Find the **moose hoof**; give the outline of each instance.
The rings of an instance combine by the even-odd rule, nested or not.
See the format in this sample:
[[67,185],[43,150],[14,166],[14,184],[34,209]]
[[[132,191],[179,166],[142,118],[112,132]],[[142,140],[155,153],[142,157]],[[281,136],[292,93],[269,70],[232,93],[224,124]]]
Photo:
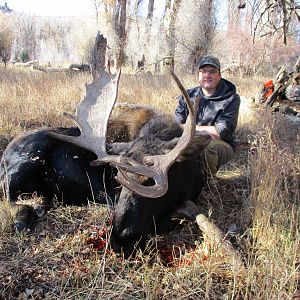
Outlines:
[[29,229],[26,224],[22,221],[20,221],[16,220],[14,223],[14,231],[18,233],[24,232],[28,230],[29,230]]
[[23,232],[28,231],[30,230],[34,220],[33,207],[29,206],[21,206],[16,214],[14,222],[14,228],[15,232]]

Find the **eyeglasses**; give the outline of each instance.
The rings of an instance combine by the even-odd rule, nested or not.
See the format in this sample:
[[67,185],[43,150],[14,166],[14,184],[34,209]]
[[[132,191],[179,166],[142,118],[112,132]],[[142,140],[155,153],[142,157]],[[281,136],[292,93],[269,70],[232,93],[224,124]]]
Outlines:
[[219,70],[215,69],[208,70],[200,69],[199,72],[203,74],[213,74],[211,75],[219,73]]

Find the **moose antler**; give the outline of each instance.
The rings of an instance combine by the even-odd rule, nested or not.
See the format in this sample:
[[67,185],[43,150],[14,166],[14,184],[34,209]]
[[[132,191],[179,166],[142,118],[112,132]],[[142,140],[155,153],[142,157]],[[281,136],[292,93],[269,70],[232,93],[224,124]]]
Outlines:
[[86,94],[77,107],[75,115],[65,113],[63,114],[73,120],[78,126],[81,132],[81,136],[68,136],[55,133],[51,133],[51,135],[65,141],[70,142],[94,152],[97,156],[99,160],[108,156],[106,149],[106,141],[107,123],[116,100],[118,89],[118,84],[120,76],[120,69],[113,78],[105,71],[103,70],[100,74],[94,77],[92,83],[86,85]]
[[[94,76],[92,83],[86,85],[86,94],[77,107],[75,115],[65,114],[77,124],[81,132],[81,136],[67,136],[55,133],[52,133],[52,135],[65,141],[70,142],[94,152],[98,158],[90,163],[95,166],[106,163],[118,168],[119,172],[116,178],[120,184],[138,194],[145,197],[156,198],[163,196],[168,191],[168,180],[167,173],[170,167],[189,145],[194,136],[195,128],[195,111],[187,93],[177,76],[171,71],[171,75],[180,89],[186,102],[189,112],[184,129],[183,133],[176,145],[170,152],[164,155],[144,156],[143,165],[130,158],[116,155],[108,155],[106,149],[106,136],[108,120],[114,105],[117,97],[118,85],[120,75],[120,71],[113,77],[103,70],[102,72]],[[153,179],[156,183],[152,186],[143,186],[128,176],[127,172],[142,175]],[[197,137],[203,139],[203,143],[207,143],[208,136]],[[194,104],[196,108],[199,102],[199,97],[197,97]]]
[[[107,124],[112,110],[116,101],[118,90],[118,86],[121,70],[118,71],[115,76],[112,76],[105,71],[105,56],[107,44],[107,40],[99,31],[96,36],[93,50],[92,63],[92,73],[93,79],[91,83],[86,85],[86,94],[77,107],[75,115],[65,113],[63,114],[73,120],[81,131],[81,135],[76,137],[63,135],[55,133],[51,133],[51,135],[65,141],[70,142],[94,152],[97,155],[98,159],[104,158],[108,155],[106,151],[106,140]],[[119,157],[115,157],[116,161]]]
[[[196,118],[195,111],[187,93],[177,76],[171,71],[169,72],[177,84],[183,95],[189,111],[189,114],[185,124],[183,133],[176,145],[170,152],[164,155],[146,156],[143,160],[143,165],[131,159],[125,157],[116,159],[112,156],[108,156],[93,162],[94,164],[106,162],[110,163],[113,166],[117,167],[119,171],[116,178],[122,185],[136,193],[145,197],[156,198],[163,196],[168,191],[168,180],[167,173],[170,167],[189,145],[194,136],[195,130]],[[156,183],[152,186],[144,186],[139,184],[131,178],[130,178],[126,172],[142,175],[153,179]],[[206,143],[209,138],[208,136],[198,137],[203,139],[203,143]],[[195,100],[194,106],[197,107],[199,103],[199,96]]]

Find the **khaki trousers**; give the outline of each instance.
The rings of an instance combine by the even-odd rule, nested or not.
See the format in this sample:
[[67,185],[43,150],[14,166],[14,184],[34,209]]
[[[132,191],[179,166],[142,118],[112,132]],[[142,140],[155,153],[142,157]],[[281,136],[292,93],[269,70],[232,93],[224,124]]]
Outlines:
[[214,178],[220,166],[225,164],[235,157],[236,155],[232,147],[227,143],[222,140],[211,140],[202,155],[203,165],[204,170],[207,175],[208,178]]

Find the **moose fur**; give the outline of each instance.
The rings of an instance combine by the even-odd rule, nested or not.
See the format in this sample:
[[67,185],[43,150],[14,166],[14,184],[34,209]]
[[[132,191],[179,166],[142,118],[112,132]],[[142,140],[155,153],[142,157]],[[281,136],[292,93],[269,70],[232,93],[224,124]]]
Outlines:
[[[77,136],[81,133],[78,128],[41,128],[30,131],[13,139],[6,148],[1,159],[0,172],[1,186],[5,195],[13,204],[22,199],[30,198],[34,195],[43,198],[43,210],[51,209],[53,198],[65,204],[84,205],[91,201],[113,204],[117,196],[117,183],[114,178],[116,170],[107,165],[94,167],[90,166],[90,162],[96,158],[94,153],[70,143],[58,139],[52,136],[53,132],[71,136]],[[140,128],[156,114],[155,110],[149,107],[122,104],[116,107],[109,122],[108,129],[108,142],[131,141],[136,137]],[[16,230],[23,230],[31,226],[41,207],[34,208],[25,204],[18,212],[15,222]]]
[[[2,185],[8,198],[14,203],[21,197],[35,193],[44,199],[42,212],[51,206],[53,197],[66,204],[86,204],[89,200],[114,205],[113,226],[111,237],[112,248],[118,252],[123,251],[127,257],[138,247],[143,247],[150,234],[162,232],[168,228],[172,215],[178,207],[188,200],[195,200],[204,185],[204,176],[202,171],[200,155],[210,140],[209,135],[193,137],[194,118],[190,117],[184,129],[170,116],[158,113],[149,108],[124,105],[113,115],[108,123],[107,145],[102,138],[104,156],[98,151],[99,145],[87,142],[86,146],[89,150],[82,148],[80,143],[85,143],[84,139],[92,124],[99,127],[99,123],[90,120],[89,105],[90,98],[98,103],[103,103],[102,92],[98,87],[98,79],[94,79],[93,83],[87,87],[87,95],[82,101],[77,113],[72,119],[82,125],[81,134],[78,128],[37,129],[14,139],[7,147],[2,156],[0,173]],[[40,207],[35,209],[25,205],[23,212],[16,216],[15,230],[23,230],[29,227],[36,217],[42,215]],[[109,98],[116,94],[117,81],[109,81],[104,97]],[[91,166],[90,162],[96,160],[100,165]],[[158,173],[154,173],[151,163],[155,166]],[[122,185],[120,186],[114,178],[117,173],[117,179]],[[189,115],[195,115],[191,109]],[[97,105],[93,104],[93,110]]]

